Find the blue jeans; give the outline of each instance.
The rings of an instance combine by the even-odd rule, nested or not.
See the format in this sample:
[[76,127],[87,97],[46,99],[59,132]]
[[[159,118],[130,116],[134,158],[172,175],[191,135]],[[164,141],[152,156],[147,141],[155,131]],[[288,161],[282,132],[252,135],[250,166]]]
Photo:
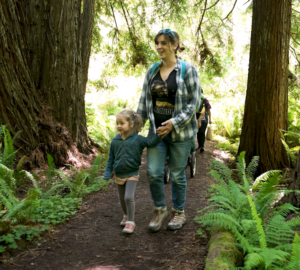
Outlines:
[[178,210],[184,210],[186,199],[186,189],[187,185],[185,171],[189,154],[190,154],[191,150],[195,145],[195,136],[184,141],[178,141],[172,142],[170,134],[168,135],[156,146],[147,149],[147,171],[150,185],[150,189],[155,207],[166,207],[165,200],[164,177],[164,169],[167,157],[169,155],[169,161],[170,177],[172,192],[173,209]]

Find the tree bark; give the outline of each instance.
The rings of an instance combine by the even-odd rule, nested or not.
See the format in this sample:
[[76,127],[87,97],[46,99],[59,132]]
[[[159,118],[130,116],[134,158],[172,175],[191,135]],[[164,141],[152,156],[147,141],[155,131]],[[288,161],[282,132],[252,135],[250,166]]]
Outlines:
[[260,165],[257,173],[261,173],[271,169],[286,168],[289,164],[287,155],[281,141],[281,136],[280,129],[287,130],[288,112],[288,76],[289,46],[291,23],[291,0],[253,0],[253,12],[248,80],[243,124],[239,148],[238,152],[246,151],[246,161],[248,164],[253,156],[260,156]]
[[15,143],[21,154],[27,154],[26,162],[29,167],[43,166],[47,153],[52,155],[57,165],[72,161],[71,156],[78,150],[87,154],[91,152],[91,146],[87,130],[84,98],[87,79],[89,59],[91,47],[95,0],[26,0],[0,0],[0,103],[0,124],[5,124],[12,134],[22,131]]

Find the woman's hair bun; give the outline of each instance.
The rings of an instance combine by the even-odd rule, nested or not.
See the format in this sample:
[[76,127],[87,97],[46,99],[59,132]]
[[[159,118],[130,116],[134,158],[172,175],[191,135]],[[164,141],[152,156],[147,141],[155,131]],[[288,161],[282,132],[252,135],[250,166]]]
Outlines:
[[181,46],[179,46],[178,51],[179,52],[183,52],[185,49],[185,47]]

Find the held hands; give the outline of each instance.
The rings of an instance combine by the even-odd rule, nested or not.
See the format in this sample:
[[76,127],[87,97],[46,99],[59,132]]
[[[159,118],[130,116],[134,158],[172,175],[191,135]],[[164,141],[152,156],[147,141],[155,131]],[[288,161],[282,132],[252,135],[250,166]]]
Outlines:
[[198,128],[201,128],[201,117],[199,117],[197,121],[198,125]]
[[161,124],[163,126],[160,126],[157,130],[158,136],[162,137],[163,138],[171,132],[174,128],[173,124],[171,120],[168,120],[166,121]]

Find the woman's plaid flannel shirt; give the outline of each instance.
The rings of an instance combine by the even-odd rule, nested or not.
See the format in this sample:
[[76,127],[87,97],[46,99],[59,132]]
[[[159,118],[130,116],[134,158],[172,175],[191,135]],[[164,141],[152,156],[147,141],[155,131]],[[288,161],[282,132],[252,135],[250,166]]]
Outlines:
[[[171,119],[174,129],[171,134],[173,141],[183,141],[192,137],[197,133],[198,129],[195,113],[200,106],[201,92],[200,80],[197,72],[194,66],[189,63],[186,63],[186,69],[183,81],[181,74],[181,60],[177,59],[175,70],[176,70],[176,80],[178,87],[176,94],[174,112]],[[153,65],[150,66],[146,74],[144,81],[141,95],[137,111],[137,113],[141,115],[144,124],[148,118],[150,121],[149,135],[154,136],[156,132],[156,128],[154,119],[152,99],[150,87],[154,77],[159,71],[161,64],[151,73],[151,69]]]

